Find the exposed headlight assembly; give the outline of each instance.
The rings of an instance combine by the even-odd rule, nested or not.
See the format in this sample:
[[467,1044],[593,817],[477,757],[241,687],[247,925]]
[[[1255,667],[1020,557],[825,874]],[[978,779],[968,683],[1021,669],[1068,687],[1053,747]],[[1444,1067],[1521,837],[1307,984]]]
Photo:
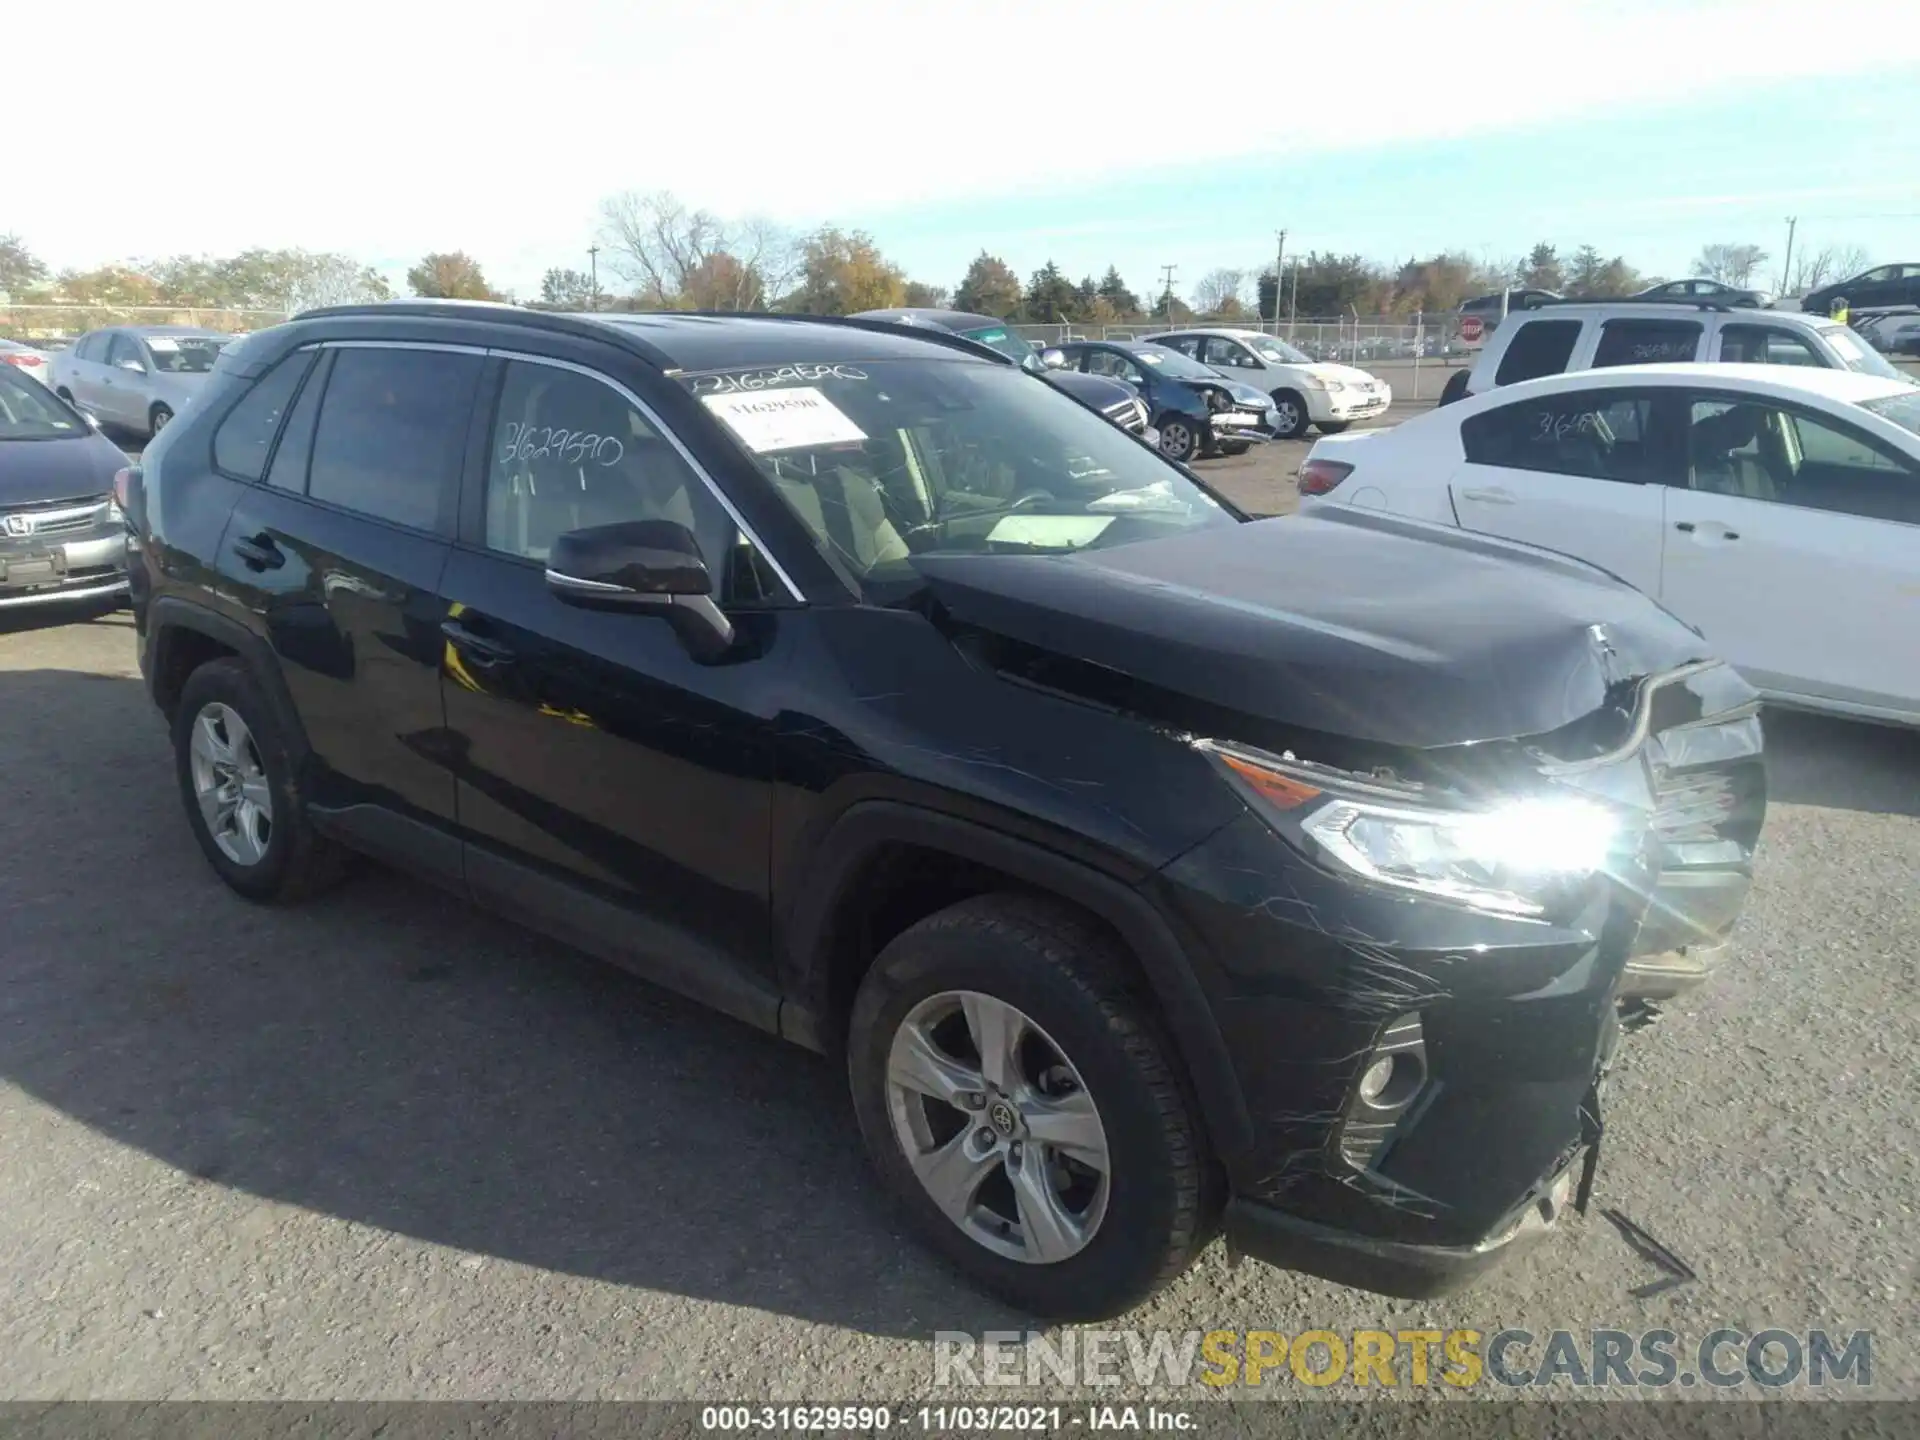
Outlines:
[[1323,866],[1372,882],[1500,914],[1526,918],[1541,918],[1607,866],[1619,847],[1633,840],[1628,816],[1594,800],[1572,794],[1531,796],[1486,806],[1367,781],[1239,747],[1203,740],[1195,742],[1250,805],[1283,836]]

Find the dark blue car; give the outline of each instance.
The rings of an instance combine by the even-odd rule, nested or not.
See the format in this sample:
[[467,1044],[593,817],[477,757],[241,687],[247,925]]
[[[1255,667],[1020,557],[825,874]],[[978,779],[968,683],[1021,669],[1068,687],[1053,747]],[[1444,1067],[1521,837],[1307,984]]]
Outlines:
[[1066,369],[1123,381],[1133,386],[1147,404],[1151,425],[1158,431],[1160,451],[1169,459],[1182,462],[1211,455],[1243,453],[1253,442],[1271,438],[1278,423],[1270,396],[1254,387],[1231,379],[1173,349],[1143,341],[1073,341],[1045,353],[1050,360],[1057,355]]

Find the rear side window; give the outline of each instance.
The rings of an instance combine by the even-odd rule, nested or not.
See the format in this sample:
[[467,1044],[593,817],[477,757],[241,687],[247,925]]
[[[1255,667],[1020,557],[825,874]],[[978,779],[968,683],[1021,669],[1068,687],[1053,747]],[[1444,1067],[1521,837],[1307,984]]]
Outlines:
[[1495,385],[1504,385],[1564,372],[1581,331],[1581,322],[1576,320],[1532,320],[1523,323],[1514,331],[1500,362],[1495,378]]
[[263,375],[229,412],[214,434],[213,449],[216,468],[235,478],[256,482],[264,476],[272,445],[297,389],[312,362],[313,352],[295,352]]
[[313,444],[308,486],[308,496],[380,519],[422,530],[438,529],[444,502],[457,482],[482,359],[475,355],[397,348],[339,349],[321,406]]
[[302,386],[275,448],[266,478],[268,484],[276,488],[305,493],[316,420],[331,359],[331,352],[321,352],[306,381]]
[[1604,322],[1593,360],[1593,368],[1629,365],[1694,361],[1704,328],[1699,322],[1649,319],[1619,319]]
[[1492,409],[1471,417],[1462,424],[1463,448],[1470,463],[1637,484],[1661,483],[1665,477],[1655,419],[1655,397],[1649,393],[1604,390],[1561,394]]

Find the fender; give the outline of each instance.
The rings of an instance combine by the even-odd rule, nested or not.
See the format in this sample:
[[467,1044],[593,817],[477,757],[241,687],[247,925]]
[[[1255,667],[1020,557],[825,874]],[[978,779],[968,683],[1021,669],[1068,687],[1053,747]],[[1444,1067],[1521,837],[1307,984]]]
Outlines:
[[308,737],[285,681],[277,656],[266,640],[237,621],[197,603],[175,596],[158,596],[150,602],[148,612],[148,657],[143,664],[149,692],[157,705],[163,702],[158,690],[160,676],[165,673],[169,648],[181,632],[195,632],[219,643],[239,656],[259,683],[286,739],[297,767],[303,766],[312,753]]
[[[789,920],[787,952],[800,971],[798,993],[813,999],[831,958],[825,953],[832,911],[866,860],[889,842],[915,844],[1006,872],[1079,906],[1110,924],[1141,965],[1195,1090],[1202,1121],[1221,1159],[1252,1145],[1253,1131],[1247,1106],[1210,1005],[1168,919],[1134,888],[1088,865],[982,825],[933,810],[891,801],[862,801],[842,813],[819,839]],[[783,1007],[781,1033],[821,1049],[820,1012],[808,1013],[789,1000]]]

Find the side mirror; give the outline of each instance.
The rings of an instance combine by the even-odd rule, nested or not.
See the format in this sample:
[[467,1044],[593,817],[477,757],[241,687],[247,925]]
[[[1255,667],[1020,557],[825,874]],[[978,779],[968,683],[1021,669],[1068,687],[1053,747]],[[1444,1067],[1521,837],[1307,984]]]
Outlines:
[[138,359],[128,359],[117,362],[117,367],[136,374],[146,374],[146,367]]
[[1041,352],[1041,359],[1043,366],[1049,369],[1058,369],[1065,368],[1067,362],[1063,351],[1057,348],[1047,348]]
[[712,661],[733,645],[734,627],[712,599],[713,581],[694,536],[686,527],[671,521],[632,521],[570,531],[557,538],[551,547],[546,572],[547,585],[558,599],[583,608],[651,611],[665,617],[697,659]]

